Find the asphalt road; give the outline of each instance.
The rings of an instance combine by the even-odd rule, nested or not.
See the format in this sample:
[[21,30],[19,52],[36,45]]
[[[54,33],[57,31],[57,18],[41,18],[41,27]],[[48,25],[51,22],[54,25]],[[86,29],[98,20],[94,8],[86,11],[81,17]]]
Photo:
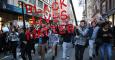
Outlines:
[[[55,59],[56,60],[62,60],[62,50],[63,52],[62,47],[59,47],[58,50],[58,54]],[[4,56],[0,55],[0,60],[12,60],[12,55],[9,54],[9,55]],[[49,49],[47,55],[46,53],[46,57],[45,60],[51,60],[52,54],[51,49]],[[75,52],[74,48],[71,48],[71,52],[70,56],[71,54],[70,60],[75,60]],[[84,58],[82,59],[86,60],[89,60],[88,48],[86,48],[84,54]],[[36,52],[35,56],[33,53],[32,55],[32,59],[35,60],[40,60],[40,57],[37,52]],[[18,60],[22,60],[20,56],[19,57],[20,53],[18,50],[17,53]],[[101,57],[97,56],[92,60],[100,60],[100,58]],[[115,60],[115,51],[113,51],[113,58],[112,56],[113,59],[111,60]],[[106,56],[105,59],[107,59]]]

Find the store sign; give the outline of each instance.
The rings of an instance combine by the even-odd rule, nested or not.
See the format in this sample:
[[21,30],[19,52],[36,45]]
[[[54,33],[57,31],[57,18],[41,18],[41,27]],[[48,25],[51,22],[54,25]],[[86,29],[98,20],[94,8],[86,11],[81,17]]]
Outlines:
[[[15,6],[8,4],[3,5],[6,6],[2,9],[4,9],[15,12],[20,13],[22,13],[22,9]],[[24,8],[24,13],[26,13],[26,10]]]

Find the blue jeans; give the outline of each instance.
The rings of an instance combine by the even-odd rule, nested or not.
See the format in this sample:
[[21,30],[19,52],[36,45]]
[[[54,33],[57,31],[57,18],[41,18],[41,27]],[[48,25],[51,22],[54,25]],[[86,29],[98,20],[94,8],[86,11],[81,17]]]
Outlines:
[[106,51],[107,55],[107,60],[111,60],[112,54],[112,44],[108,43],[103,43],[100,47],[100,52],[101,60],[104,60],[104,55],[106,54],[104,54]]

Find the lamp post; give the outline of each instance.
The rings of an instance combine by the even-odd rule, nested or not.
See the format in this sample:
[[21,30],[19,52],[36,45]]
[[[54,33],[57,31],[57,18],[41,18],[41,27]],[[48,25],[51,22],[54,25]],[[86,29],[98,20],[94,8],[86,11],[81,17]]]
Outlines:
[[24,2],[21,0],[17,1],[21,3],[22,10],[23,20],[23,28],[25,32],[26,30],[25,19],[24,8]]

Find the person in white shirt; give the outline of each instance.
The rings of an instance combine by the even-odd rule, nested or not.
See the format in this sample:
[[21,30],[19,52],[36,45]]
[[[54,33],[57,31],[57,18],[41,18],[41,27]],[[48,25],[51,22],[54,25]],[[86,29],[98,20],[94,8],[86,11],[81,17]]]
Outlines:
[[57,55],[57,45],[59,42],[59,35],[54,33],[50,30],[49,33],[49,39],[52,43],[52,49],[53,55],[52,60],[54,60],[56,55]]

